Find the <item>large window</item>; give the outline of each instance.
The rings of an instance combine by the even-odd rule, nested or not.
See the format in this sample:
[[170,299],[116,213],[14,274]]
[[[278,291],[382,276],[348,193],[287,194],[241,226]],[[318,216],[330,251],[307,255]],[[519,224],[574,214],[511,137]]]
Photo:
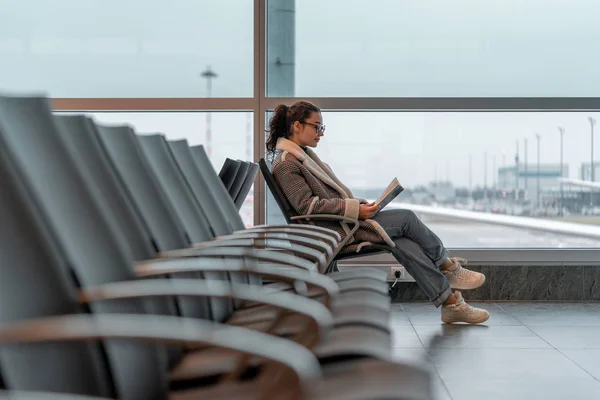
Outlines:
[[[268,88],[269,96],[288,96],[293,83],[295,96],[324,97],[519,97],[600,96],[600,79],[597,73],[600,56],[598,49],[600,4],[589,0],[491,0],[487,1],[469,0],[396,0],[304,0],[300,1],[270,0],[269,28],[281,35],[281,30],[293,20],[296,31],[287,34],[288,41],[273,39],[279,46],[269,45],[268,77],[273,80]],[[277,82],[276,77],[294,67],[294,82]]]
[[0,0],[0,90],[33,91],[44,91],[56,98],[88,98],[245,97],[253,97],[253,0],[175,0],[171,1],[117,0]]
[[[330,164],[342,182],[351,188],[356,196],[376,199],[393,177],[397,177],[406,190],[391,206],[415,209],[448,246],[465,248],[548,247],[599,247],[600,241],[583,237],[575,228],[570,234],[559,234],[537,229],[538,221],[578,223],[597,226],[600,235],[600,207],[600,194],[581,187],[562,183],[560,178],[580,179],[590,165],[592,132],[590,121],[600,118],[600,113],[553,112],[323,112],[323,120],[328,129],[316,152]],[[447,209],[462,211],[448,217]],[[514,221],[505,221],[506,216],[522,217]]]
[[[140,133],[164,132],[169,138],[186,138],[209,149],[214,168],[218,171],[226,157],[257,160],[264,156],[265,129],[269,114],[279,103],[308,99],[323,107],[327,132],[317,151],[356,194],[374,199],[395,175],[407,190],[391,206],[413,208],[438,233],[450,248],[471,248],[485,262],[596,262],[600,254],[600,157],[596,121],[600,122],[600,80],[598,76],[600,28],[596,21],[600,6],[590,0],[493,0],[489,1],[397,0],[180,0],[168,1],[114,0],[0,0],[0,92],[44,92],[53,98],[57,112],[90,112],[99,123],[130,123]],[[261,178],[243,209],[245,223],[279,222],[278,211]],[[570,249],[556,253],[552,248]]]

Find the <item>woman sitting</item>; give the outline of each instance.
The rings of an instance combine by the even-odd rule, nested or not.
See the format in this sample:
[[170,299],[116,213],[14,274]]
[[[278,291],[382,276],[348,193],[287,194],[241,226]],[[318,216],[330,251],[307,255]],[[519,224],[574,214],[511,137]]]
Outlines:
[[[267,142],[267,152],[276,156],[273,162],[273,176],[291,205],[299,215],[324,214],[335,214],[359,220],[360,227],[343,248],[341,252],[358,252],[363,246],[376,243],[384,243],[392,247],[392,254],[406,269],[436,307],[442,306],[441,318],[444,323],[464,322],[475,324],[487,321],[490,314],[485,310],[467,305],[459,290],[474,289],[484,284],[486,278],[483,274],[465,269],[461,264],[465,260],[451,257],[441,241],[411,210],[393,209],[379,211],[377,206],[363,199],[355,198],[352,193],[335,175],[329,166],[321,160],[310,148],[316,148],[325,131],[320,109],[312,103],[300,101],[291,106],[281,105],[276,108],[270,123],[270,135]],[[344,237],[349,230],[345,223],[316,221],[312,223],[337,231]]]

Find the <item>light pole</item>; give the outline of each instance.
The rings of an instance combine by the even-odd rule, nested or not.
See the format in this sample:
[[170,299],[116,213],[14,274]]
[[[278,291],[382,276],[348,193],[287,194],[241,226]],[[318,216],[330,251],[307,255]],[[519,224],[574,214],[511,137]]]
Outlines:
[[524,181],[524,199],[527,199],[528,197],[527,193],[528,189],[528,143],[527,138],[524,138],[524,176],[525,174]]
[[484,200],[486,203],[488,198],[487,185],[487,152],[488,151],[484,152]]
[[[212,149],[211,145],[212,140],[211,121],[211,113],[209,110],[206,114],[206,148],[207,154],[210,158]],[[201,76],[207,80],[207,97],[211,99],[212,85],[212,79],[213,79],[219,76],[212,70],[210,64],[206,70],[201,73]]]
[[[596,120],[592,117],[588,117],[589,122],[590,124],[591,132],[591,154],[590,175],[591,181],[594,182],[595,180],[594,153],[594,127],[596,123]],[[590,189],[590,208],[593,208],[593,194],[594,190],[592,186]]]
[[519,142],[517,139],[516,144],[515,167],[515,186],[516,190],[515,199],[518,202],[520,198],[519,189]]
[[469,155],[469,193],[470,201],[474,200],[473,199],[472,182],[472,155]]
[[493,190],[493,194],[492,198],[494,202],[496,201],[497,183],[497,176],[496,159],[496,155],[493,155],[492,161],[493,165],[492,167],[493,175],[492,180]]
[[559,215],[563,217],[564,203],[564,195],[563,182],[562,178],[564,177],[564,169],[563,150],[564,128],[560,126],[558,128],[560,135],[560,178],[561,176],[560,185],[560,206]]
[[537,141],[537,178],[536,190],[537,194],[537,207],[540,207],[541,204],[540,199],[540,147],[541,137],[539,133],[535,134]]

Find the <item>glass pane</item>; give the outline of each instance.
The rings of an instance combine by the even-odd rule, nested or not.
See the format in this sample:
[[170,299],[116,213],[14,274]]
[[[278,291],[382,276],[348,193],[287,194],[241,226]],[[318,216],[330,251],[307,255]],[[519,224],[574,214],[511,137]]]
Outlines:
[[596,71],[600,60],[597,44],[600,38],[600,3],[589,0],[492,0],[488,1],[468,0],[397,0],[327,0],[270,0],[268,19],[269,35],[268,96],[355,97],[519,97],[600,96],[600,80]]
[[[115,124],[130,124],[138,134],[163,133],[169,140],[180,139],[187,139],[190,146],[202,144],[206,149],[210,148],[210,158],[216,172],[218,173],[226,158],[246,160],[253,160],[253,147],[251,138],[252,112],[228,112],[210,113],[210,127],[212,132],[210,146],[208,146],[206,137],[207,118],[209,113],[201,112],[98,112],[100,113],[88,113],[97,123],[114,125]],[[240,211],[241,215],[247,227],[254,225],[253,193],[254,189],[252,187]]]
[[[387,207],[414,208],[449,247],[499,248],[506,247],[579,247],[590,248],[600,246],[600,188],[591,193],[589,188],[578,186],[576,182],[562,185],[562,208],[561,203],[561,135],[559,127],[563,129],[563,177],[575,180],[590,180],[590,166],[592,155],[592,127],[597,130],[596,121],[600,121],[600,113],[550,112],[544,113],[522,112],[324,112],[322,117],[327,129],[316,150],[319,157],[331,166],[340,180],[353,191],[355,196],[375,200],[395,176],[406,190]],[[597,230],[599,240],[580,237],[578,233],[558,234],[533,229],[532,225],[542,220],[552,222],[553,227],[564,227],[564,222],[583,224]],[[594,180],[600,184],[600,149],[594,144]],[[275,219],[279,214],[273,201],[268,203],[268,215]],[[516,217],[508,221],[502,219],[508,216]]]
[[[0,0],[0,90],[45,91],[53,97],[91,98],[152,97],[253,97],[253,0],[176,0],[172,1],[114,0]],[[212,79],[212,87],[209,94],[208,79],[202,76],[209,66],[217,76]]]

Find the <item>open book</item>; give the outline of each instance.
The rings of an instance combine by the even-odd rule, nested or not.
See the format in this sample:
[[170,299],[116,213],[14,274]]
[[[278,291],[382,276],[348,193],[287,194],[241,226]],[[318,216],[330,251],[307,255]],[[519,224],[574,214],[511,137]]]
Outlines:
[[397,178],[394,178],[378,199],[377,199],[375,203],[380,209],[380,211],[389,203],[403,191],[404,189],[400,184]]

